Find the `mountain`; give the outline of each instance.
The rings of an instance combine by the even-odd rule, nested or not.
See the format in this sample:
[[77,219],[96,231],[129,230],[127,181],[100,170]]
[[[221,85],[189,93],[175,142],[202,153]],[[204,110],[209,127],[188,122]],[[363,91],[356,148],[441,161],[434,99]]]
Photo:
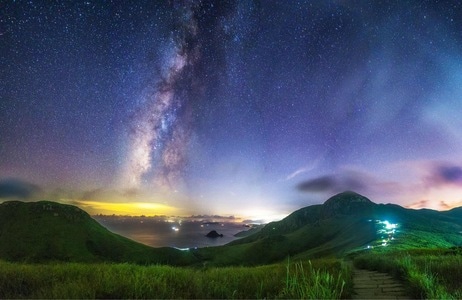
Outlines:
[[389,204],[376,204],[365,197],[356,193],[348,191],[334,196],[321,205],[313,205],[299,209],[280,221],[269,223],[257,233],[232,242],[224,246],[198,249],[196,255],[211,264],[218,265],[255,265],[272,263],[284,259],[289,255],[296,258],[312,258],[322,256],[342,256],[352,251],[377,247],[384,250],[393,249],[403,249],[429,247],[449,247],[462,245],[462,209],[455,209],[445,212],[424,209],[420,210],[407,209],[397,205]]
[[46,201],[28,203],[13,201],[0,204],[0,259],[14,261],[75,261],[92,262],[96,261],[127,262],[146,264],[197,265],[205,264],[215,266],[242,265],[259,265],[272,263],[284,260],[288,255],[296,259],[334,256],[338,257],[375,247],[381,251],[400,249],[462,246],[462,208],[456,208],[448,211],[420,210],[408,209],[392,204],[377,204],[365,197],[353,192],[344,192],[330,198],[323,204],[309,206],[299,209],[280,221],[269,223],[254,233],[223,246],[194,249],[183,251],[171,248],[153,248],[133,241],[108,231],[85,212],[77,207]]
[[170,248],[152,248],[120,236],[109,231],[93,219],[84,211],[74,206],[60,204],[48,201],[30,202],[9,201],[0,204],[0,259],[12,261],[29,261],[33,262],[46,261],[57,261],[90,262],[101,261],[147,263],[156,263],[180,265],[188,265],[193,263],[197,260],[190,253]]

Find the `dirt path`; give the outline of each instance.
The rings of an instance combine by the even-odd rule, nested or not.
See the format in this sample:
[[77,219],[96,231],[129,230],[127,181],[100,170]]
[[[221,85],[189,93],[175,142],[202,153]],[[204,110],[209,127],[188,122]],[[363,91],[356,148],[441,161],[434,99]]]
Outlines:
[[353,299],[411,299],[406,293],[403,285],[388,274],[379,272],[360,269],[355,268],[353,275],[354,289],[356,294],[353,295]]

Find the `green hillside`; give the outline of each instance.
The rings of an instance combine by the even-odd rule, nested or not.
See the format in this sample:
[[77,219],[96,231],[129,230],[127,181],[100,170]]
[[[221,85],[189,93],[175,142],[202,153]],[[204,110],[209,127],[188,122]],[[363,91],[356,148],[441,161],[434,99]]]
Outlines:
[[196,255],[213,265],[261,265],[279,261],[288,256],[316,258],[314,257],[330,257],[341,256],[349,251],[376,239],[376,224],[368,221],[375,204],[368,199],[358,194],[351,192],[344,192],[329,199],[322,205],[314,205],[299,209],[280,221],[269,223],[257,233],[220,247],[198,249]]
[[183,251],[170,248],[152,248],[120,236],[109,231],[94,220],[85,212],[77,207],[45,201],[30,203],[13,201],[0,204],[0,259],[12,261],[58,261],[91,262],[106,261],[145,264],[155,263],[177,265],[246,266],[263,265],[282,261],[289,256],[296,258],[342,257],[347,254],[371,250],[377,251],[402,250],[417,248],[445,248],[462,245],[462,209],[458,208],[444,212],[425,209],[419,210],[407,209],[397,205],[387,204],[375,204],[367,198],[353,192],[345,192],[334,196],[321,205],[314,205],[299,209],[280,221],[268,224],[255,233],[223,246],[194,249]]
[[309,206],[296,211],[281,221],[269,223],[257,233],[220,247],[206,248],[197,250],[197,256],[213,265],[256,265],[272,263],[283,259],[289,255],[295,258],[340,257],[356,251],[365,251],[372,249],[383,251],[417,248],[429,248],[457,246],[462,245],[462,210],[458,209],[442,212],[426,209],[420,210],[407,209],[397,205],[389,204],[376,204],[365,197],[353,192],[344,192],[330,198],[324,204]]
[[462,245],[462,216],[459,209],[448,211],[438,211],[427,209],[413,210],[415,209],[406,209],[400,206],[391,204],[385,205],[377,205],[374,211],[374,217],[383,219],[398,224],[396,239],[391,245],[393,250],[419,248],[437,248],[435,247],[445,248]]
[[15,201],[0,203],[0,259],[12,261],[28,261],[32,262],[51,261],[96,262],[101,261],[147,263],[158,263],[178,265],[193,264],[195,260],[191,253],[185,252],[170,248],[161,248],[155,249],[133,241],[113,233],[109,231],[94,220],[85,212],[77,207],[46,201],[27,203]]

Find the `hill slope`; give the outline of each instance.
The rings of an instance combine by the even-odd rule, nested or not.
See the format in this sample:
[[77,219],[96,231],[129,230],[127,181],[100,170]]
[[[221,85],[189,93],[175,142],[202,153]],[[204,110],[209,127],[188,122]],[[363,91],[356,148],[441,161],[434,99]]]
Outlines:
[[211,248],[199,249],[196,254],[212,264],[221,265],[253,265],[270,263],[283,259],[289,255],[301,258],[310,258],[322,256],[342,256],[355,249],[366,249],[370,247],[378,246],[384,249],[401,249],[429,247],[448,247],[462,245],[462,210],[456,209],[446,212],[407,209],[397,205],[387,204],[376,204],[365,197],[353,192],[344,192],[330,198],[324,204],[309,206],[296,211],[281,221],[269,223],[260,232],[230,243],[224,246]]
[[182,251],[170,248],[152,248],[120,236],[109,231],[94,220],[85,212],[77,207],[45,201],[30,203],[13,201],[0,204],[0,259],[15,261],[103,261],[170,264],[175,265],[192,265],[204,263],[220,266],[231,265],[261,265],[281,261],[289,255],[296,258],[310,258],[332,256],[342,256],[355,250],[377,247],[384,250],[432,247],[449,247],[462,245],[462,209],[458,208],[443,212],[425,209],[421,210],[407,209],[397,205],[387,204],[375,204],[365,197],[352,192],[345,192],[329,198],[323,205],[314,205],[299,209],[280,221],[269,223],[256,233],[222,246],[201,248]]
[[98,261],[130,262],[141,263],[166,263],[178,265],[192,264],[197,260],[189,253],[170,248],[161,248],[155,249],[133,241],[113,233],[109,231],[98,223],[82,210],[74,206],[59,204],[54,202],[44,201],[27,203],[16,201],[11,201],[0,204],[0,259],[15,261],[45,261],[49,260],[89,262]]

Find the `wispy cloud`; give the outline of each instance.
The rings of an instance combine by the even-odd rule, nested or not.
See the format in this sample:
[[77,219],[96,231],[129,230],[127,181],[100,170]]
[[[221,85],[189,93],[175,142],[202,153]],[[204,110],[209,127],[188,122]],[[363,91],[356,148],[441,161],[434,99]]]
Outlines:
[[429,200],[424,199],[422,200],[416,201],[409,204],[405,205],[405,207],[410,208],[416,209],[425,208],[429,206]]
[[14,199],[25,200],[30,198],[37,194],[41,191],[40,187],[34,184],[18,179],[10,178],[0,180],[0,198],[7,199]]
[[410,204],[404,205],[405,207],[414,209],[431,208],[441,210],[448,210],[458,206],[462,203],[448,203],[447,201],[441,200],[439,202],[435,203],[429,200],[425,199],[424,200],[420,200],[412,203]]
[[403,190],[403,186],[396,182],[382,180],[371,175],[365,172],[347,170],[339,174],[335,174],[318,177],[302,182],[297,185],[297,189],[302,192],[327,193],[336,193],[348,190],[369,194],[383,194],[388,195],[399,192]]
[[288,181],[302,174],[307,173],[315,169],[323,158],[325,156],[323,155],[317,158],[318,159],[313,160],[311,164],[306,165],[299,168],[293,172],[286,176],[285,181]]
[[452,208],[453,207],[444,201],[442,199],[440,202],[440,207],[445,210],[448,210]]
[[285,180],[287,181],[292,179],[297,176],[303,173],[305,173],[310,171],[314,168],[303,167],[303,168],[298,169],[292,173],[287,176]]

